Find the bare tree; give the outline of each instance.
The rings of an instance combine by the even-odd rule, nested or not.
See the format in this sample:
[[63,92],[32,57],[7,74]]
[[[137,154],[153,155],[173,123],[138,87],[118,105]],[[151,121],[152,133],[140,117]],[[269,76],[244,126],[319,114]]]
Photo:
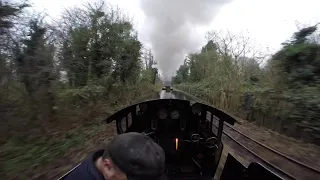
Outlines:
[[151,48],[143,48],[142,53],[142,58],[144,62],[145,69],[152,69],[154,64],[155,66],[156,64],[156,62],[154,60],[154,56],[153,56]]
[[221,57],[230,57],[234,59],[236,61],[240,60],[244,58],[249,59],[255,59],[259,61],[260,61],[265,58],[265,57],[258,44],[253,41],[249,36],[244,34],[245,33],[232,33],[229,31],[217,31],[213,30],[208,32],[207,31],[206,38],[208,41],[213,41],[215,44],[218,51],[221,55],[224,55]]

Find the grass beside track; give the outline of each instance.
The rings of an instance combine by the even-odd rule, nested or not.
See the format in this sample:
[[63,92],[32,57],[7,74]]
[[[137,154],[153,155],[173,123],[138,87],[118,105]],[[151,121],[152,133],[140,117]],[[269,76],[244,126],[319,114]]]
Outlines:
[[102,121],[113,113],[131,104],[150,99],[154,99],[158,92],[158,87],[150,86],[141,86],[141,88],[134,89],[135,93],[123,92],[126,96],[118,96],[104,100],[97,101],[93,104],[89,104],[85,106],[64,109],[56,113],[52,119],[40,127],[46,129],[46,133],[35,133],[41,128],[37,126],[32,128],[27,126],[28,132],[12,134],[11,137],[0,144],[0,176],[7,180],[20,179],[56,179],[86,158],[89,154],[105,145],[116,133],[115,128],[115,124],[107,124]]

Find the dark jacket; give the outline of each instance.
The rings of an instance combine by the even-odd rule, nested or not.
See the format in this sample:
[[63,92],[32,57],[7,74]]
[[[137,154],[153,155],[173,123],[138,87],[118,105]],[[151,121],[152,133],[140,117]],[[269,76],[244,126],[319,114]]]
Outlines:
[[105,180],[103,176],[98,170],[95,165],[95,161],[100,157],[102,156],[103,152],[103,150],[99,150],[91,155],[91,156],[82,162],[79,166],[69,173],[63,180]]

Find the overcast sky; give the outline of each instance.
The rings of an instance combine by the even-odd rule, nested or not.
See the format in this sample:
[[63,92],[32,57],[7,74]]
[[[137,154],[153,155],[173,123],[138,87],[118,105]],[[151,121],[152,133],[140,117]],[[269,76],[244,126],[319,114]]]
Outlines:
[[[202,27],[198,29],[197,38],[199,42],[196,46],[204,45],[205,41],[204,36],[204,32],[211,29],[222,30],[228,30],[233,32],[246,31],[251,35],[249,36],[264,47],[268,47],[272,53],[273,52],[281,47],[280,44],[291,37],[292,33],[296,31],[298,22],[304,25],[313,25],[318,22],[320,22],[320,13],[319,9],[320,5],[320,0],[234,0],[221,7],[219,13],[213,12],[214,15],[211,24],[206,27]],[[148,35],[146,32],[151,23],[145,22],[145,17],[143,12],[140,8],[139,0],[106,0],[106,2],[117,5],[130,15],[134,17],[135,26],[139,33],[139,39],[145,44],[150,44]],[[29,0],[37,10],[46,12],[52,17],[58,17],[63,9],[74,6],[78,6],[88,1],[86,0]],[[160,0],[149,0],[152,1],[162,1]],[[214,1],[224,1],[222,0],[211,0]]]

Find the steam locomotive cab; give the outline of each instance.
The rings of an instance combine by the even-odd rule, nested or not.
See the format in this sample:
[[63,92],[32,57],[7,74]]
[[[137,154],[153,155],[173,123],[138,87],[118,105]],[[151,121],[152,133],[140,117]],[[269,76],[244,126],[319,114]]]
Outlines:
[[[117,131],[119,134],[133,131],[143,133],[149,136],[164,149],[166,156],[166,162],[167,174],[170,179],[179,179],[183,178],[194,179],[212,179],[218,166],[223,147],[221,140],[222,128],[224,120],[232,125],[236,120],[218,110],[200,103],[190,104],[190,101],[170,99],[165,99],[145,102],[126,108],[126,112],[119,112],[107,119],[110,122],[115,119],[117,126]],[[213,129],[213,124],[218,122],[218,128]],[[219,123],[218,115],[224,119]]]
[[[216,171],[218,167],[223,148],[223,145],[221,141],[224,122],[232,125],[236,122],[232,117],[217,109],[207,105],[199,103],[192,103],[186,100],[170,99],[161,99],[144,102],[124,108],[106,119],[107,124],[116,121],[117,132],[118,134],[130,132],[139,132],[151,137],[156,142],[164,149],[166,157],[166,174],[169,179],[178,180],[178,179],[191,180],[210,180],[214,178]],[[229,154],[226,161],[220,180],[280,180],[281,178],[259,164],[254,162],[247,167],[243,165],[235,158]],[[59,180],[65,179],[75,168],[64,175]]]

